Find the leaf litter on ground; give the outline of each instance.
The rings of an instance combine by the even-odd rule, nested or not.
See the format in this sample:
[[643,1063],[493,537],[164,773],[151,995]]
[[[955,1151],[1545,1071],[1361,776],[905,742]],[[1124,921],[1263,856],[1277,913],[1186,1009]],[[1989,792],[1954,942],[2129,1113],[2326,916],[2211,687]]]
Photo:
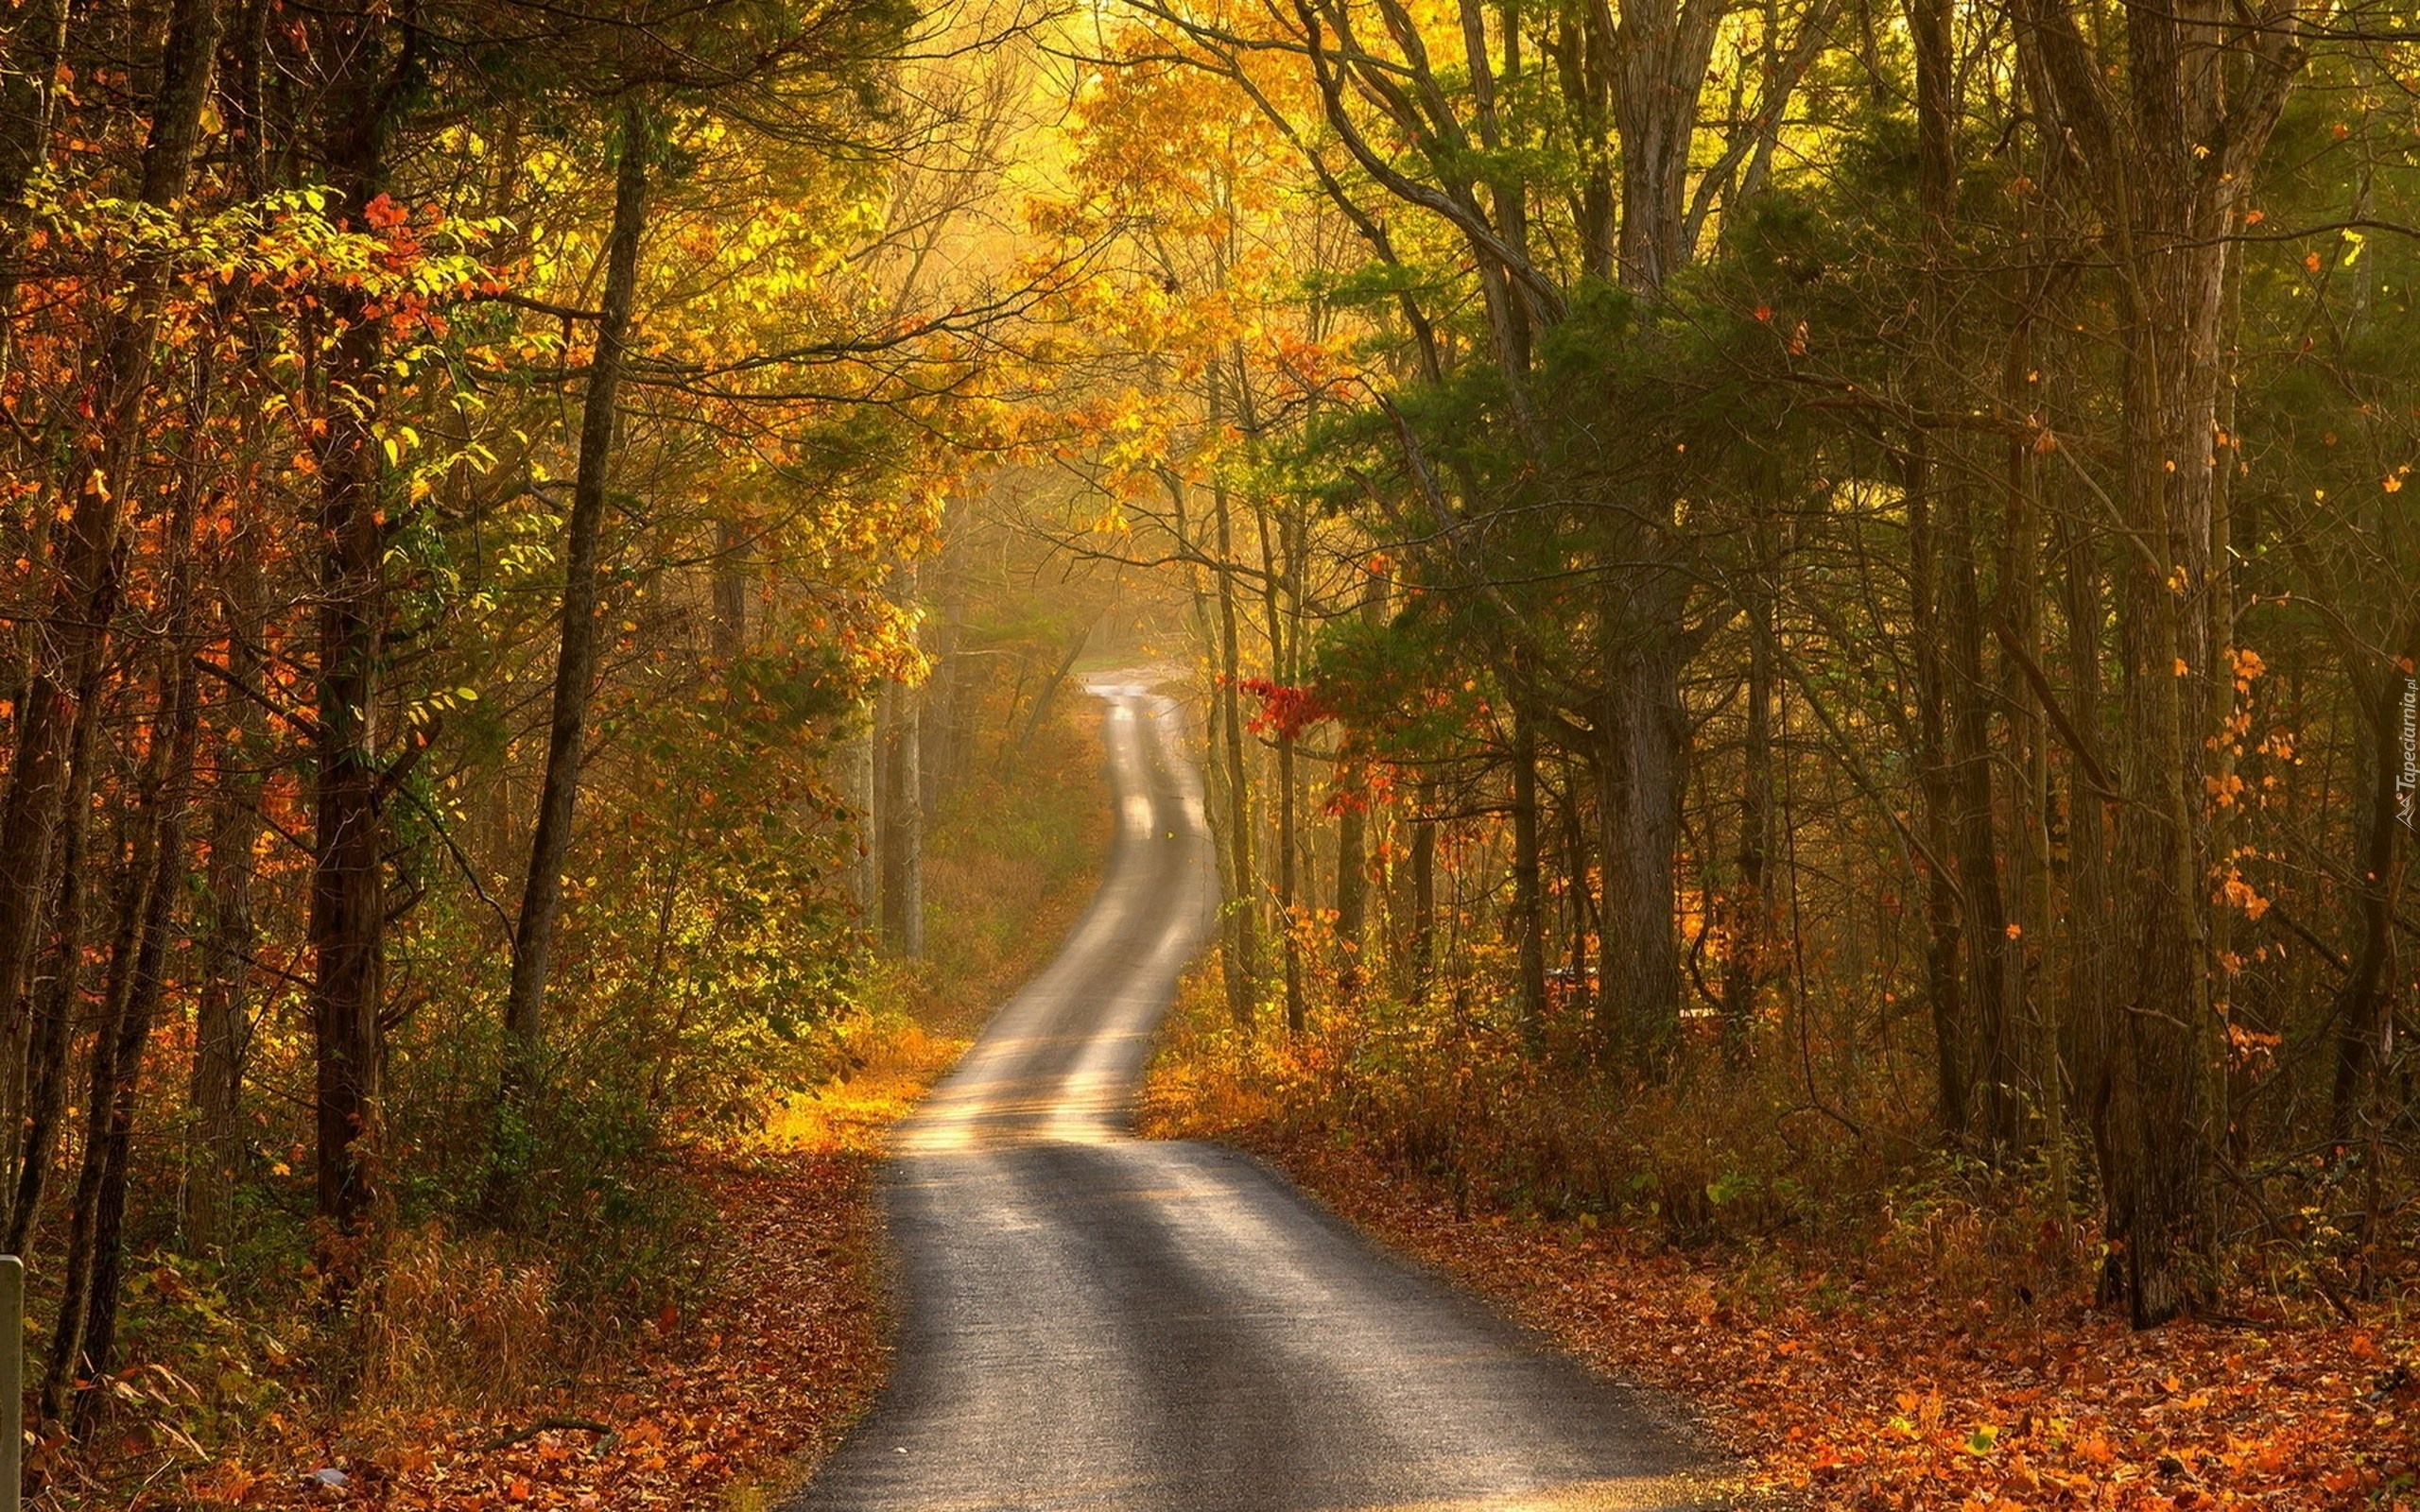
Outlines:
[[1345,1218],[1485,1296],[1554,1341],[1617,1377],[1677,1394],[1701,1410],[1707,1432],[1742,1459],[1753,1503],[1860,1512],[2004,1512],[2062,1507],[2111,1512],[2233,1512],[2237,1509],[2411,1512],[2420,1507],[2420,1332],[2400,1309],[2351,1323],[2181,1323],[2141,1333],[2083,1298],[1979,1300],[1899,1276],[1847,1277],[1835,1257],[1679,1249],[1638,1233],[1464,1209],[1442,1184],[1402,1176],[1350,1144],[1229,1128],[1222,1135],[1269,1158]]

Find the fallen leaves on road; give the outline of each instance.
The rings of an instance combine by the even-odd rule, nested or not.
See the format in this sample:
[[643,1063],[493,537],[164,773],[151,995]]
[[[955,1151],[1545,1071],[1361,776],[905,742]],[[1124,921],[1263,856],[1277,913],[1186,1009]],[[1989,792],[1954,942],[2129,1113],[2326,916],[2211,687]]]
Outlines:
[[1350,1220],[1495,1298],[1525,1321],[1615,1374],[1683,1395],[1704,1410],[1712,1433],[1752,1463],[1752,1484],[1774,1503],[1868,1511],[2089,1508],[2129,1512],[2198,1512],[2256,1507],[2332,1512],[2420,1508],[2420,1329],[2386,1314],[2360,1326],[2221,1328],[2191,1322],[2140,1334],[2079,1302],[1954,1301],[1923,1285],[1872,1279],[1815,1257],[1678,1252],[1618,1233],[1478,1213],[1460,1219],[1446,1193],[1390,1174],[1364,1154],[1320,1141],[1249,1142]]

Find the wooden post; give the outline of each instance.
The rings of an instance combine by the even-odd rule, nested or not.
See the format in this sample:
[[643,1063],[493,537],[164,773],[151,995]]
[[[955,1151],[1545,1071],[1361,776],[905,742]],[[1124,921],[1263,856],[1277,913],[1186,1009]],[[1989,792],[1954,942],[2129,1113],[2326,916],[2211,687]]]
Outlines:
[[22,1484],[25,1268],[22,1260],[13,1256],[0,1256],[0,1512],[20,1512]]

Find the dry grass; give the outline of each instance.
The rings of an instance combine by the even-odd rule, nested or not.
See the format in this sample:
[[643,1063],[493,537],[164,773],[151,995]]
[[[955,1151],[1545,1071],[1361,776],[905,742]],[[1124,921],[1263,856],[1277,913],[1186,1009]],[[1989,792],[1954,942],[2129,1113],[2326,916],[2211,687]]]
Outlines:
[[453,1235],[434,1223],[395,1237],[354,1307],[361,1385],[354,1416],[366,1422],[398,1422],[445,1409],[489,1409],[522,1400],[544,1386],[557,1363],[556,1274],[550,1260],[513,1250],[491,1235]]
[[761,1138],[768,1148],[821,1150],[863,1155],[878,1154],[889,1126],[907,1114],[970,1043],[964,1037],[931,1033],[921,1023],[906,1020],[876,1027],[871,1023],[849,1039],[855,1067],[823,1085],[794,1096],[769,1121]]

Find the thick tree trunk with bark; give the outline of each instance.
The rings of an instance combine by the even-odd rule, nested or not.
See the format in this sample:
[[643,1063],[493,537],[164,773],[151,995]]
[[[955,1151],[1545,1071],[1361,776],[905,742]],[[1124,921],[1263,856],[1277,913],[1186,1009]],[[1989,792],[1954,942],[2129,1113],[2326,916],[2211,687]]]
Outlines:
[[1602,874],[1599,961],[1599,1058],[1629,1074],[1658,1076],[1677,1040],[1680,972],[1674,870],[1686,771],[1687,726],[1678,689],[1684,656],[1678,617],[1685,586],[1668,571],[1644,585],[1617,579],[1605,589],[1604,689],[1597,723],[1599,851]]
[[2210,993],[2204,819],[2199,790],[2205,715],[2234,674],[2215,631],[2228,622],[2229,587],[2215,472],[2223,376],[2221,338],[2232,231],[2302,60],[2306,15],[2297,2],[2244,18],[2214,0],[2127,11],[2122,64],[2105,58],[2086,37],[2068,0],[2020,0],[2018,53],[2048,149],[2071,156],[2103,219],[2122,318],[2119,641],[2120,713],[2112,885],[2121,915],[2115,973],[2098,1037],[2107,1053],[2101,1171],[2111,1281],[2138,1327],[2156,1324],[2203,1303],[2209,1294],[2206,1160],[2221,1045]]
[[1621,182],[1618,259],[1622,283],[1634,289],[1656,290],[1694,254],[1686,244],[1688,171],[1699,121],[1699,103],[1725,5],[1722,0],[1646,0],[1622,6],[1615,51],[1620,84],[1614,92],[1614,114],[1620,144]]

